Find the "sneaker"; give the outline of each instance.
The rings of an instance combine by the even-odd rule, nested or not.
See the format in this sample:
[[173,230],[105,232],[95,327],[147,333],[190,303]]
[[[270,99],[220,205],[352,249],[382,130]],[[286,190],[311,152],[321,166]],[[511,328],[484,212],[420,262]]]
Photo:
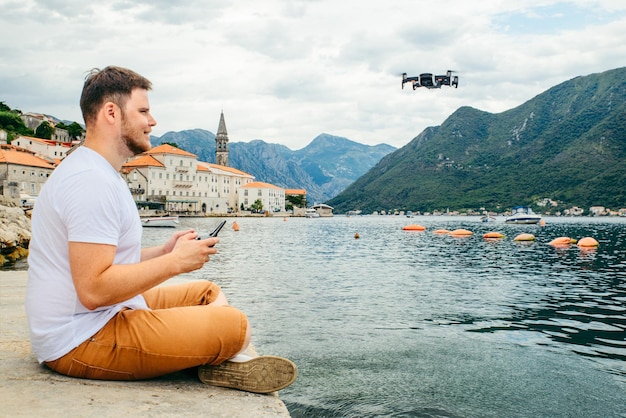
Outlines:
[[206,365],[198,367],[198,377],[204,383],[215,386],[232,388],[255,393],[269,393],[280,390],[290,385],[295,381],[297,374],[297,368],[293,362],[284,358],[273,356],[259,356],[244,362],[236,362],[226,361],[218,365]]

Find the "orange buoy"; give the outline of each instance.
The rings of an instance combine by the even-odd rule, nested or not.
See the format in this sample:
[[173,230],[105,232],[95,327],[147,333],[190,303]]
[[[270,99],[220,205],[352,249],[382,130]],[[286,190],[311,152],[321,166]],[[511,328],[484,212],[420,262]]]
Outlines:
[[424,226],[415,224],[411,224],[403,227],[402,230],[417,231],[424,231],[426,228]]
[[505,235],[501,233],[497,232],[488,232],[483,235],[483,238],[488,239],[501,239],[505,237]]
[[571,238],[569,237],[560,237],[553,239],[548,245],[560,247],[567,246],[568,246],[573,243]]
[[239,231],[239,227],[237,222],[235,221],[232,226],[233,230],[235,231]]
[[545,226],[546,224],[546,223],[544,219],[541,219],[539,225],[541,226]]
[[523,233],[518,235],[514,238],[514,241],[533,241],[535,240],[535,236],[532,234],[527,233]]
[[359,239],[360,237],[358,232],[356,232],[354,236],[355,239]]
[[452,231],[448,234],[455,236],[468,236],[473,235],[473,232],[466,229],[457,229]]
[[435,234],[449,234],[450,232],[449,230],[445,229],[438,229],[432,232]]
[[577,247],[588,248],[594,248],[599,246],[599,244],[597,240],[591,237],[584,237],[579,240],[577,245],[579,246]]

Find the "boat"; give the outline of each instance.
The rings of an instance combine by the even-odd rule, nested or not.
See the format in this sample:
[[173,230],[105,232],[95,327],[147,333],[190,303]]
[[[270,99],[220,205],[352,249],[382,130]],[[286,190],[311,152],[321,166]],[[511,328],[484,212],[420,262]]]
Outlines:
[[307,208],[305,212],[305,217],[308,218],[319,218],[320,216],[318,212],[313,208]]
[[141,218],[142,226],[147,227],[176,227],[179,223],[178,216],[164,216],[160,217],[151,217]]
[[530,207],[526,206],[517,206],[513,208],[512,215],[505,219],[505,223],[510,224],[537,224],[541,219],[541,215],[534,213]]
[[482,222],[496,222],[496,218],[490,215],[484,215],[480,218]]

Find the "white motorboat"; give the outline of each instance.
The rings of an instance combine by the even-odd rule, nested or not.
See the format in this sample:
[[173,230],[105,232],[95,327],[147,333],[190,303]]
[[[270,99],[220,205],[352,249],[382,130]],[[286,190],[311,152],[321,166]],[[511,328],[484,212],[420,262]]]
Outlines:
[[147,227],[176,227],[179,223],[178,216],[164,216],[160,217],[151,217],[141,218],[142,226]]
[[534,213],[530,207],[526,206],[517,206],[513,208],[512,215],[505,219],[505,223],[510,224],[537,224],[541,219],[541,215]]
[[305,217],[308,218],[319,218],[320,216],[318,212],[313,208],[307,208],[305,212]]

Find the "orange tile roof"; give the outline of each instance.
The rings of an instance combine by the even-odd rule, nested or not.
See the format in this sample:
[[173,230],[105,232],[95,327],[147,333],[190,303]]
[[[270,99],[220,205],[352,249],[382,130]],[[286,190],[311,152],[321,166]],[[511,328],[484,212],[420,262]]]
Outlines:
[[166,167],[162,163],[150,155],[142,155],[138,157],[123,164],[123,167],[127,168],[134,167],[145,167],[149,166],[156,167]]
[[210,167],[208,168],[213,168],[218,169],[236,174],[241,175],[251,176],[251,175],[240,170],[231,167],[205,162],[200,162],[204,165]]
[[285,189],[285,194],[292,195],[306,195],[306,190],[304,189]]
[[27,166],[53,169],[56,167],[53,164],[35,155],[30,151],[17,147],[9,145],[3,145],[0,148],[0,163],[6,163]]
[[143,153],[148,155],[155,154],[171,154],[180,155],[184,156],[197,157],[196,155],[168,144],[161,144]]
[[281,189],[283,188],[268,183],[262,182],[250,182],[240,187],[243,188],[266,188]]

